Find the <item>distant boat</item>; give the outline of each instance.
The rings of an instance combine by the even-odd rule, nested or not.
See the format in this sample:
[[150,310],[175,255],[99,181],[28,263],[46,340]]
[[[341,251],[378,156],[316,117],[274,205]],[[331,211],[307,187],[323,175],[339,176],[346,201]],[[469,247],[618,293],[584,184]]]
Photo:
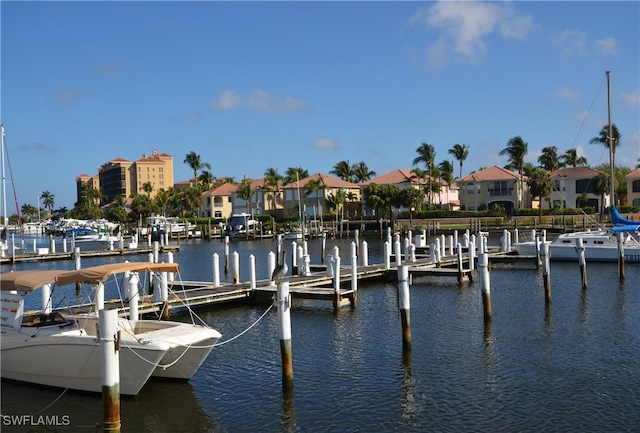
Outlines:
[[231,237],[237,237],[243,235],[251,235],[255,234],[259,226],[259,221],[253,218],[251,214],[245,213],[241,213],[239,214],[233,214],[227,223],[225,230],[225,234]]
[[169,233],[170,235],[187,234],[192,230],[196,228],[196,225],[185,221],[180,221],[178,217],[152,216],[146,218],[146,223],[141,229],[141,235],[146,236],[151,231],[156,231],[162,234]]
[[106,233],[100,233],[92,228],[86,227],[79,227],[66,230],[63,235],[63,238],[71,240],[75,242],[114,242],[118,240],[118,236],[112,236]]
[[284,233],[283,238],[287,240],[303,240],[304,236],[303,231],[301,227],[298,227]]

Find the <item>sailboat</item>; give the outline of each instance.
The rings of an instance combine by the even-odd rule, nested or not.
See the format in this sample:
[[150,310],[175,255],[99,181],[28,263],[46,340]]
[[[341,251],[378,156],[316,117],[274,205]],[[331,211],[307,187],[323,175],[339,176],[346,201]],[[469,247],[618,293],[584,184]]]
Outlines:
[[[640,221],[635,221],[623,218],[615,205],[615,197],[614,139],[612,131],[611,112],[610,71],[607,71],[608,129],[610,168],[610,198],[612,227],[608,229],[602,229],[562,234],[551,241],[543,241],[549,245],[550,256],[551,260],[577,260],[576,241],[582,239],[585,250],[585,259],[589,261],[614,262],[619,260],[618,237],[620,235],[624,251],[624,258],[626,262],[633,262],[640,263]],[[512,249],[521,255],[536,255],[536,244],[535,240],[513,243]]]

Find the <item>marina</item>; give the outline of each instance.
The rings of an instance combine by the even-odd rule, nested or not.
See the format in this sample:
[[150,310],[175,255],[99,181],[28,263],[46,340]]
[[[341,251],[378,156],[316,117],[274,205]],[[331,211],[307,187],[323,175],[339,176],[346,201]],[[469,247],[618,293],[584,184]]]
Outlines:
[[[262,431],[494,431],[498,430],[633,431],[640,427],[638,400],[634,398],[640,370],[640,305],[638,265],[629,264],[625,280],[618,282],[615,265],[598,263],[589,266],[589,289],[582,290],[577,264],[553,263],[551,274],[553,302],[544,301],[542,276],[530,259],[500,262],[497,254],[491,270],[493,320],[485,324],[477,281],[458,282],[454,276],[413,276],[411,286],[411,317],[413,348],[409,356],[403,354],[395,279],[380,278],[360,282],[357,307],[335,309],[328,301],[293,297],[292,314],[294,386],[293,395],[283,395],[280,380],[280,361],[275,314],[268,303],[228,302],[195,310],[200,317],[223,334],[220,342],[187,384],[150,380],[135,398],[121,400],[123,431]],[[173,257],[180,265],[182,277],[196,283],[213,281],[212,254],[225,255],[223,242],[187,241]],[[42,413],[61,417],[68,415],[74,431],[93,431],[102,418],[100,397],[67,393]],[[4,414],[36,414],[60,396],[59,390],[43,389],[3,381],[2,404]],[[267,280],[268,253],[277,249],[275,241],[237,242],[230,247],[240,255],[239,282],[250,281],[248,256],[256,257],[257,280]],[[71,261],[39,262],[11,264],[12,269],[74,266]],[[370,263],[384,263],[384,245],[368,238]],[[83,267],[123,260],[118,256],[83,259]],[[246,286],[233,283],[233,272],[221,272],[221,287]],[[309,241],[309,254],[316,259],[322,248],[319,241]],[[351,239],[328,242],[348,252]],[[171,320],[186,320],[177,309]],[[4,424],[3,431],[24,431]],[[58,427],[60,431],[71,431],[72,427]]]

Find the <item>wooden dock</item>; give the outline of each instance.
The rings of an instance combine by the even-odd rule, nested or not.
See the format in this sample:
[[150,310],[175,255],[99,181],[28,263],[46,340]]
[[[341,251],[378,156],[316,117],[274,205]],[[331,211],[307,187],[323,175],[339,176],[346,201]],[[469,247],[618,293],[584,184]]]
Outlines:
[[[5,256],[0,258],[0,264],[8,264],[41,261],[50,261],[75,260],[75,255],[73,251],[69,252],[60,252],[41,254],[35,252],[18,254],[13,256]],[[111,256],[123,256],[154,253],[154,247],[141,246],[136,248],[129,248],[109,250],[85,251],[80,251],[80,258],[110,257]],[[160,246],[158,252],[160,253],[175,252],[179,251],[180,247],[176,245]]]
[[[167,315],[187,308],[219,305],[231,302],[269,302],[274,301],[278,287],[267,280],[256,280],[256,287],[252,290],[250,282],[222,283],[216,287],[212,281],[176,281],[169,287],[169,295],[166,302],[153,302],[153,295],[148,294],[140,297],[138,308],[139,313],[145,315]],[[325,265],[313,265],[314,272],[307,275],[292,275],[281,279],[289,283],[289,292],[293,299],[301,299],[331,301],[336,309],[345,305],[357,306],[357,291],[352,288],[352,271],[349,265],[340,268],[340,287],[336,290],[334,277],[327,273]],[[445,256],[438,265],[426,258],[403,262],[408,268],[409,274],[415,277],[426,276],[433,276],[457,278],[460,283],[461,274],[457,265],[457,256]],[[385,281],[397,281],[397,264],[393,261],[388,269],[382,264],[358,266],[356,276],[358,282]],[[83,304],[58,309],[63,312],[75,314],[89,313],[95,309],[94,304]],[[114,308],[119,310],[120,315],[125,316],[130,310],[124,301],[117,299],[105,300],[105,308]],[[531,257],[521,258],[496,251],[489,253],[490,261],[521,260],[531,261]],[[473,272],[465,267],[462,273],[463,281],[473,281]],[[462,258],[468,264],[468,255]]]

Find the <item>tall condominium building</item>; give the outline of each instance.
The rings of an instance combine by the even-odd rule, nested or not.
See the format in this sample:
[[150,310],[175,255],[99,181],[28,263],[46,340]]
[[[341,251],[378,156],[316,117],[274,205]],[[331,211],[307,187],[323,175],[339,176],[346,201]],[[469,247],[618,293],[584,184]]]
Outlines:
[[144,154],[141,158],[133,162],[120,158],[116,158],[99,167],[97,176],[91,177],[83,174],[76,177],[78,203],[83,196],[86,185],[100,190],[102,197],[100,201],[101,205],[109,203],[118,195],[127,198],[137,194],[148,194],[152,199],[160,189],[168,190],[174,186],[173,169],[173,157],[165,153],[159,153],[154,150],[151,155]]

